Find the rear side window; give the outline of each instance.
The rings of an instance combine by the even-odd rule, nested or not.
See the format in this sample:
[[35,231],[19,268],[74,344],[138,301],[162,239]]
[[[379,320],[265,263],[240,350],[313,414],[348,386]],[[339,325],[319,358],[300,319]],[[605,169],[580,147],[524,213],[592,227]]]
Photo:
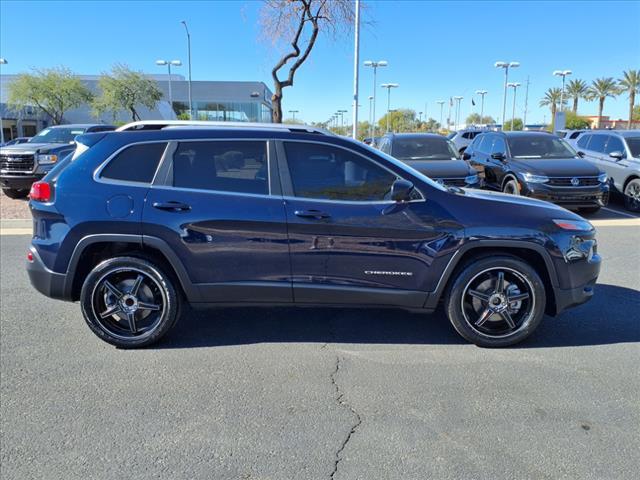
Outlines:
[[131,145],[115,156],[102,171],[101,178],[123,181],[143,183],[151,183],[167,144],[166,142]]
[[606,142],[608,137],[607,135],[593,135],[588,148],[589,150],[597,152],[604,153],[605,147]]
[[371,161],[347,150],[333,146],[299,142],[285,142],[285,150],[295,196],[307,198],[340,200],[347,201],[378,201],[385,200],[390,189],[397,176]]
[[589,141],[589,139],[593,136],[591,135],[583,135],[578,139],[577,144],[578,147],[586,149],[588,145]]
[[188,142],[180,143],[173,156],[173,186],[183,188],[230,192],[245,194],[269,194],[267,151],[265,141],[205,141],[203,142]]

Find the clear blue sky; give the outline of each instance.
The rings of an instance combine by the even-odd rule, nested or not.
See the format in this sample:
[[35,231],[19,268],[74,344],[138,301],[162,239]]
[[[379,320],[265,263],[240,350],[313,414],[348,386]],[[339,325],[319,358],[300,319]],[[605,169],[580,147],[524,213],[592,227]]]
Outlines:
[[[364,27],[361,37],[361,59],[385,59],[390,66],[379,70],[378,83],[397,82],[401,87],[392,92],[392,108],[412,108],[420,112],[428,101],[428,114],[439,120],[439,108],[434,101],[457,95],[464,96],[462,118],[470,112],[470,97],[476,89],[487,89],[485,113],[498,117],[501,109],[503,75],[493,64],[497,60],[518,61],[522,64],[509,79],[523,83],[530,76],[528,121],[541,122],[548,111],[537,106],[546,88],[560,86],[560,79],[551,75],[554,69],[572,69],[574,78],[589,80],[603,76],[619,77],[624,69],[640,68],[640,2],[588,1],[553,2],[549,1],[441,2],[388,0],[367,2],[365,18],[374,23]],[[77,73],[96,74],[107,70],[117,61],[146,72],[165,73],[153,64],[156,58],[178,58],[186,62],[186,41],[180,19],[188,21],[192,35],[193,75],[195,80],[259,80],[271,85],[270,71],[278,56],[272,45],[259,41],[257,22],[259,1],[154,1],[132,2],[109,1],[24,2],[4,1],[0,1],[0,55],[10,62],[2,67],[2,73],[20,73],[32,67],[68,66]],[[351,35],[334,39],[322,37],[307,63],[299,70],[294,87],[285,90],[285,110],[298,109],[304,121],[325,120],[338,109],[350,109],[352,95],[353,39]],[[361,67],[361,119],[368,116],[368,97],[372,90],[372,71]],[[627,118],[628,99],[623,96],[606,102],[604,115]],[[383,113],[386,103],[384,92],[378,87],[378,113]],[[597,105],[582,103],[580,114],[596,114]],[[521,116],[525,91],[518,92],[517,116]],[[186,66],[175,72],[186,75]]]

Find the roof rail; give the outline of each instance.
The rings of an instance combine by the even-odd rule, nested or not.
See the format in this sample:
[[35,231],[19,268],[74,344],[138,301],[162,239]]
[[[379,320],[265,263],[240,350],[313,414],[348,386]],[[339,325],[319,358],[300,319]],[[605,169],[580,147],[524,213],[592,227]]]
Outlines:
[[267,123],[245,122],[206,121],[176,120],[143,120],[129,123],[120,127],[115,131],[132,131],[151,130],[172,129],[176,128],[187,129],[232,129],[236,128],[260,130],[281,131],[285,131],[307,133],[317,133],[327,135],[333,135],[333,133],[321,128],[302,124],[289,124]]

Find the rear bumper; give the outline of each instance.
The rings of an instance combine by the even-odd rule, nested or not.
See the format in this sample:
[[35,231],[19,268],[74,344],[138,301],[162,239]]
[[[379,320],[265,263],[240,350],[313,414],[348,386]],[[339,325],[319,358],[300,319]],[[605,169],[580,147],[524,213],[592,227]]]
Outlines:
[[71,299],[65,292],[65,288],[67,275],[51,271],[44,264],[34,247],[30,247],[30,251],[33,256],[33,261],[27,261],[26,268],[32,286],[38,291],[44,295],[51,298],[70,301]]

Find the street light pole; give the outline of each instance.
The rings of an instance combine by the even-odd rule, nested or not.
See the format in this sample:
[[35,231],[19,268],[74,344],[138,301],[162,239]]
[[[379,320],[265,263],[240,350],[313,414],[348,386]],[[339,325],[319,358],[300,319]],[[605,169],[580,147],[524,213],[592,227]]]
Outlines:
[[497,68],[502,68],[505,70],[504,91],[503,96],[503,100],[502,119],[501,117],[502,125],[502,129],[504,130],[505,119],[506,111],[507,89],[508,77],[509,68],[516,68],[520,66],[520,62],[508,62],[498,61],[493,65]]
[[291,113],[294,121],[296,120],[296,113],[299,113],[299,110],[290,110],[287,112]]
[[388,92],[387,116],[386,123],[386,131],[389,132],[390,122],[390,92],[392,88],[396,88],[400,85],[396,83],[386,83],[381,85],[382,88],[386,88]]
[[483,122],[484,101],[485,94],[489,93],[485,90],[477,90],[476,93],[477,94],[481,96],[481,103],[480,122],[478,123],[482,124]]
[[553,76],[558,76],[562,77],[562,86],[560,102],[560,107],[561,111],[564,111],[564,100],[565,82],[566,76],[568,76],[572,74],[572,70],[557,70],[553,72]]
[[371,61],[369,60],[364,62],[364,66],[373,68],[373,106],[372,121],[371,132],[370,136],[375,138],[376,130],[375,122],[376,116],[375,114],[376,110],[376,93],[377,79],[376,81],[377,69],[379,67],[386,67],[388,64],[388,62],[384,60],[376,61]]
[[190,33],[188,29],[186,21],[182,20],[181,22],[185,29],[187,37],[188,43],[188,86],[189,108],[189,119],[192,120],[193,118],[192,87],[192,82],[191,59],[191,46]]
[[341,128],[344,129],[344,114],[349,112],[347,111],[349,110],[339,110],[337,111],[340,115],[341,119]]
[[372,131],[372,123],[373,125],[372,116],[372,111],[373,95],[372,95],[368,97],[369,101],[369,120],[370,124],[369,133],[370,138],[372,138],[373,140]]
[[446,102],[444,101],[437,101],[436,103],[440,105],[440,129],[444,128],[443,127],[442,123],[443,121],[443,107]]
[[171,111],[173,111],[172,85],[171,72],[171,66],[181,66],[182,64],[180,60],[170,60],[172,61],[164,60],[158,60],[154,63],[159,66],[164,66],[165,64],[168,68],[168,73],[169,77],[168,78],[169,100]]
[[354,56],[354,84],[353,109],[352,139],[357,139],[358,135],[358,110],[359,106],[358,102],[359,90],[359,42],[360,20],[360,0],[355,0],[355,15]]
[[459,120],[460,108],[461,100],[464,98],[461,96],[456,96],[455,95],[454,100],[456,100],[456,105],[455,122],[455,126],[454,128],[457,132],[459,125]]
[[[1,112],[0,110],[0,144],[2,144],[5,142],[4,135],[3,122]],[[8,64],[8,61],[4,58],[0,58],[0,65],[4,65]]]
[[517,82],[512,82],[514,83],[509,83],[508,86],[509,87],[513,88],[513,101],[512,118],[512,122],[510,126],[510,131],[514,131],[515,115],[516,95],[517,89],[521,84]]
[[526,130],[526,121],[528,105],[528,94],[530,81],[528,75],[527,80],[525,94],[525,102],[523,118],[523,130]]

